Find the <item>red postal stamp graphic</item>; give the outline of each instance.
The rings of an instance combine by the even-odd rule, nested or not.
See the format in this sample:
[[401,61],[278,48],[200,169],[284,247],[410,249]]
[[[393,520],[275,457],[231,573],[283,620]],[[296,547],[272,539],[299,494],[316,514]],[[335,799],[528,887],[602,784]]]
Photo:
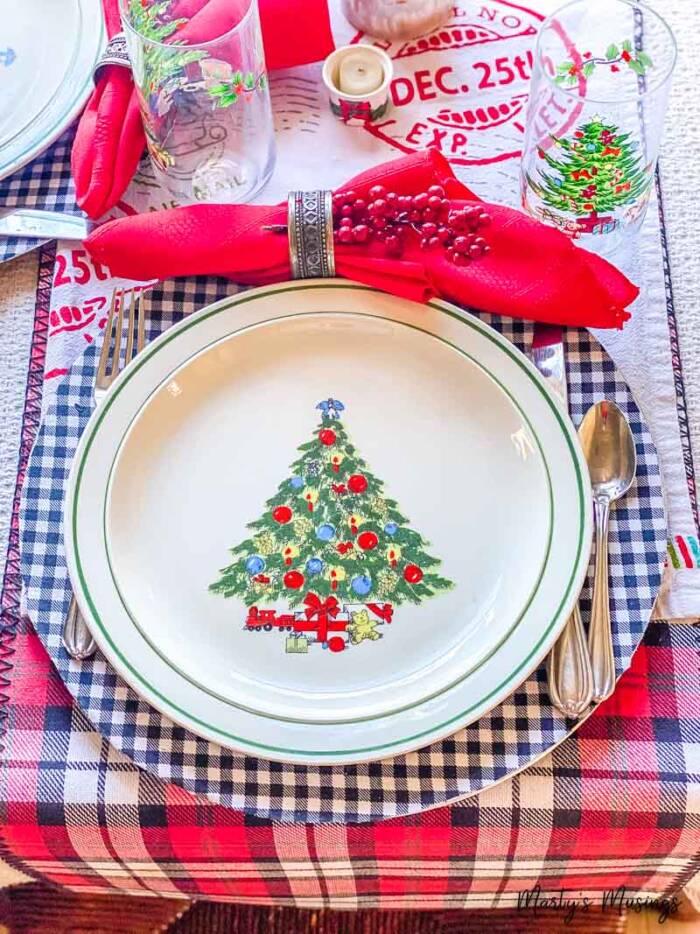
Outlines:
[[506,0],[462,0],[453,7],[452,17],[445,25],[428,36],[406,41],[373,40],[359,32],[352,42],[370,41],[387,52],[394,62],[394,77],[391,87],[391,107],[386,119],[365,126],[366,130],[402,152],[436,148],[452,162],[461,165],[484,165],[518,157],[522,148],[529,83],[532,71],[534,43],[542,15]]

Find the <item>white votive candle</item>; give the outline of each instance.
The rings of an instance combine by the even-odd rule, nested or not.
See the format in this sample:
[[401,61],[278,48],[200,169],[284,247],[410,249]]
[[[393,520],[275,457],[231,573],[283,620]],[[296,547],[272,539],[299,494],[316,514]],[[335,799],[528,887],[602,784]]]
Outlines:
[[344,56],[339,65],[339,78],[338,82],[341,93],[354,96],[370,95],[380,87],[384,79],[382,64],[371,50],[360,48]]

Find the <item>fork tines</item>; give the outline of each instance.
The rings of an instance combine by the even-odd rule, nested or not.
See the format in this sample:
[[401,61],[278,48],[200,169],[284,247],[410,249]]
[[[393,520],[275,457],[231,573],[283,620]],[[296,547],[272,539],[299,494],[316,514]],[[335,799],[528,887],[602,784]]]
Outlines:
[[[114,290],[105,327],[102,347],[97,372],[97,385],[105,387],[110,384],[124,366],[134,358],[134,344],[138,353],[143,349],[145,342],[145,320],[143,306],[143,292],[131,291],[127,293],[123,290]],[[122,346],[124,338],[124,330],[126,330],[126,348],[122,365]],[[125,306],[128,302],[125,327]]]

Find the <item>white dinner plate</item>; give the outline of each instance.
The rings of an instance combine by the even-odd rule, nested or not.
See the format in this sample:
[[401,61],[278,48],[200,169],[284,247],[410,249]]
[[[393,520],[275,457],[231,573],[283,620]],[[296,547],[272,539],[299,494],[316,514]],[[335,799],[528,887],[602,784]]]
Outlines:
[[65,517],[68,564],[78,603],[104,653],[128,682],[160,710],[202,736],[245,751],[288,761],[337,763],[381,758],[428,744],[483,715],[517,687],[550,649],[580,592],[590,551],[591,505],[587,473],[574,429],[532,366],[512,345],[478,319],[442,302],[418,305],[359,286],[327,281],[286,284],[246,292],[202,310],[155,340],[120,377],[84,432],[71,473]]
[[44,150],[67,128],[83,107],[92,88],[92,74],[102,49],[104,41],[101,5],[97,0],[23,0],[11,4],[5,12],[0,50],[0,179],[13,173]]

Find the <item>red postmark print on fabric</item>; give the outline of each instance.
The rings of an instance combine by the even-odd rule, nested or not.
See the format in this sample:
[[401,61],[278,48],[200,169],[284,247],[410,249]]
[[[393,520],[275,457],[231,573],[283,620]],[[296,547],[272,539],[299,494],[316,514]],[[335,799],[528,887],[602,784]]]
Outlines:
[[365,126],[367,131],[404,153],[433,148],[441,152],[453,163],[463,165],[484,165],[518,157],[522,147],[528,91],[532,71],[534,42],[542,15],[506,0],[463,0],[454,6],[451,18],[445,25],[428,36],[406,41],[375,40],[359,32],[352,42],[370,42],[385,50],[394,63],[394,76],[391,87],[391,107],[386,119]]
[[63,332],[83,330],[93,322],[98,312],[106,306],[108,300],[103,296],[98,296],[85,301],[82,306],[64,304],[50,311],[49,320],[50,330],[48,336],[52,337]]

